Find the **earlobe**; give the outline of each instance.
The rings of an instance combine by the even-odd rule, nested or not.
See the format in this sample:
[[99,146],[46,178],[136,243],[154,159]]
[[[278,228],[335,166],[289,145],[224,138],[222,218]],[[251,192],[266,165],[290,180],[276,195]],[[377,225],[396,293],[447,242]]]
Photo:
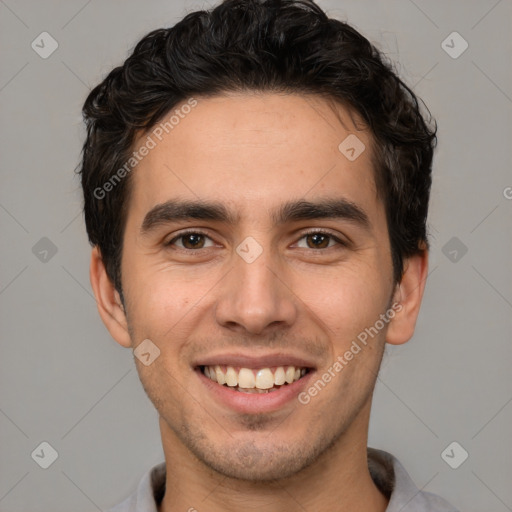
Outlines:
[[389,325],[386,336],[386,342],[395,345],[406,343],[413,335],[423,296],[428,270],[428,250],[424,249],[421,253],[412,256],[405,260],[404,265],[405,269],[401,280],[397,287],[394,295],[392,304],[401,305],[395,308],[396,313]]
[[91,255],[90,272],[90,279],[99,312],[101,318],[114,340],[122,346],[127,348],[131,347],[131,342],[128,330],[125,311],[119,294],[114,285],[107,274],[99,249],[96,245],[92,251]]

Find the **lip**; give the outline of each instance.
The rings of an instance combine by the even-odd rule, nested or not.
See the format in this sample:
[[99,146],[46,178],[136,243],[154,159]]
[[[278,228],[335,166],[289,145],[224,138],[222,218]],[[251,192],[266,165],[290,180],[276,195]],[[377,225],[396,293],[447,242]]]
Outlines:
[[197,360],[191,365],[195,369],[200,366],[216,366],[214,365],[224,366],[241,367],[251,369],[268,368],[280,366],[293,366],[297,368],[307,368],[311,370],[315,370],[316,366],[313,362],[303,358],[297,357],[296,355],[280,353],[276,354],[269,354],[258,356],[253,355],[235,354],[232,353],[228,354],[220,354],[208,356]]
[[297,397],[309,384],[316,372],[313,370],[309,371],[306,375],[291,384],[281,386],[278,390],[267,393],[246,393],[237,391],[233,388],[224,385],[220,385],[204,375],[199,367],[196,367],[195,372],[203,385],[216,402],[237,412],[243,414],[256,414],[269,413],[277,411],[294,400],[298,401]]

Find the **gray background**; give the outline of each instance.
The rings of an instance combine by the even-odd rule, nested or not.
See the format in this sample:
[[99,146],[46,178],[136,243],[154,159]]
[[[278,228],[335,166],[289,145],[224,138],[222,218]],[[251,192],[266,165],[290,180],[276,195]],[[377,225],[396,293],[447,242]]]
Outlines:
[[[0,135],[1,166],[0,223],[2,231],[0,289],[0,511],[101,511],[124,499],[134,489],[144,471],[163,459],[156,413],[139,383],[131,351],[119,347],[109,336],[97,314],[88,279],[89,248],[82,217],[79,184],[74,174],[84,137],[80,109],[89,90],[114,66],[120,64],[134,45],[148,30],[174,24],[184,13],[209,5],[198,1],[28,1],[0,0],[0,39],[3,58],[0,79],[1,128]],[[512,308],[511,233],[512,185],[511,164],[512,122],[511,32],[512,0],[449,1],[401,0],[385,1],[319,1],[333,16],[347,20],[398,63],[401,75],[426,102],[439,124],[439,144],[435,162],[430,221],[432,240],[430,275],[415,337],[407,345],[388,349],[376,390],[369,444],[392,452],[401,460],[419,487],[444,496],[462,511],[512,511],[512,445],[511,312]],[[467,461],[453,470],[440,455],[455,440],[470,454]],[[58,452],[58,459],[47,469],[42,469],[30,455],[45,440]],[[45,60],[30,47],[43,30],[49,32],[60,46]],[[455,30],[470,44],[467,50],[454,60],[440,44]],[[461,48],[460,41],[447,41],[454,51]],[[449,454],[456,460],[462,453],[459,448]],[[58,251],[53,255],[48,242],[46,236]]]

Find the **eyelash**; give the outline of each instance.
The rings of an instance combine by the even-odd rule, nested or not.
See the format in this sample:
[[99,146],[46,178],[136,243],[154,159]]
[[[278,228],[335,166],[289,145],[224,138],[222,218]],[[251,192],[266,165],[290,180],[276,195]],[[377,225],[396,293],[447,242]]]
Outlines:
[[[328,236],[331,239],[335,241],[339,245],[343,247],[347,247],[348,243],[342,240],[328,231],[316,229],[312,229],[302,233],[298,240],[301,240],[309,235],[320,234]],[[181,232],[167,243],[165,243],[165,246],[169,247],[173,245],[176,241],[190,234],[196,234],[204,236],[211,239],[211,237],[205,232],[199,229],[192,229]],[[198,252],[203,249],[209,249],[207,248],[193,249],[181,248],[177,249],[188,252]],[[325,250],[333,247],[328,247],[321,249],[311,249],[312,251],[316,251]]]

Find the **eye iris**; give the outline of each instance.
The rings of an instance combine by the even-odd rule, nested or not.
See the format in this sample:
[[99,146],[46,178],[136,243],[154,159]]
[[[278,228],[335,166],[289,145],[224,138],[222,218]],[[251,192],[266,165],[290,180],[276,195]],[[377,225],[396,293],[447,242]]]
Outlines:
[[327,235],[322,234],[318,233],[314,233],[307,236],[308,241],[312,239],[314,248],[324,248],[328,246],[329,240],[329,236]]
[[[203,235],[194,233],[190,233],[192,234],[187,234],[183,236],[183,245],[187,248],[197,248],[201,243],[202,242],[204,243]],[[189,244],[190,242],[190,246],[186,246]]]

